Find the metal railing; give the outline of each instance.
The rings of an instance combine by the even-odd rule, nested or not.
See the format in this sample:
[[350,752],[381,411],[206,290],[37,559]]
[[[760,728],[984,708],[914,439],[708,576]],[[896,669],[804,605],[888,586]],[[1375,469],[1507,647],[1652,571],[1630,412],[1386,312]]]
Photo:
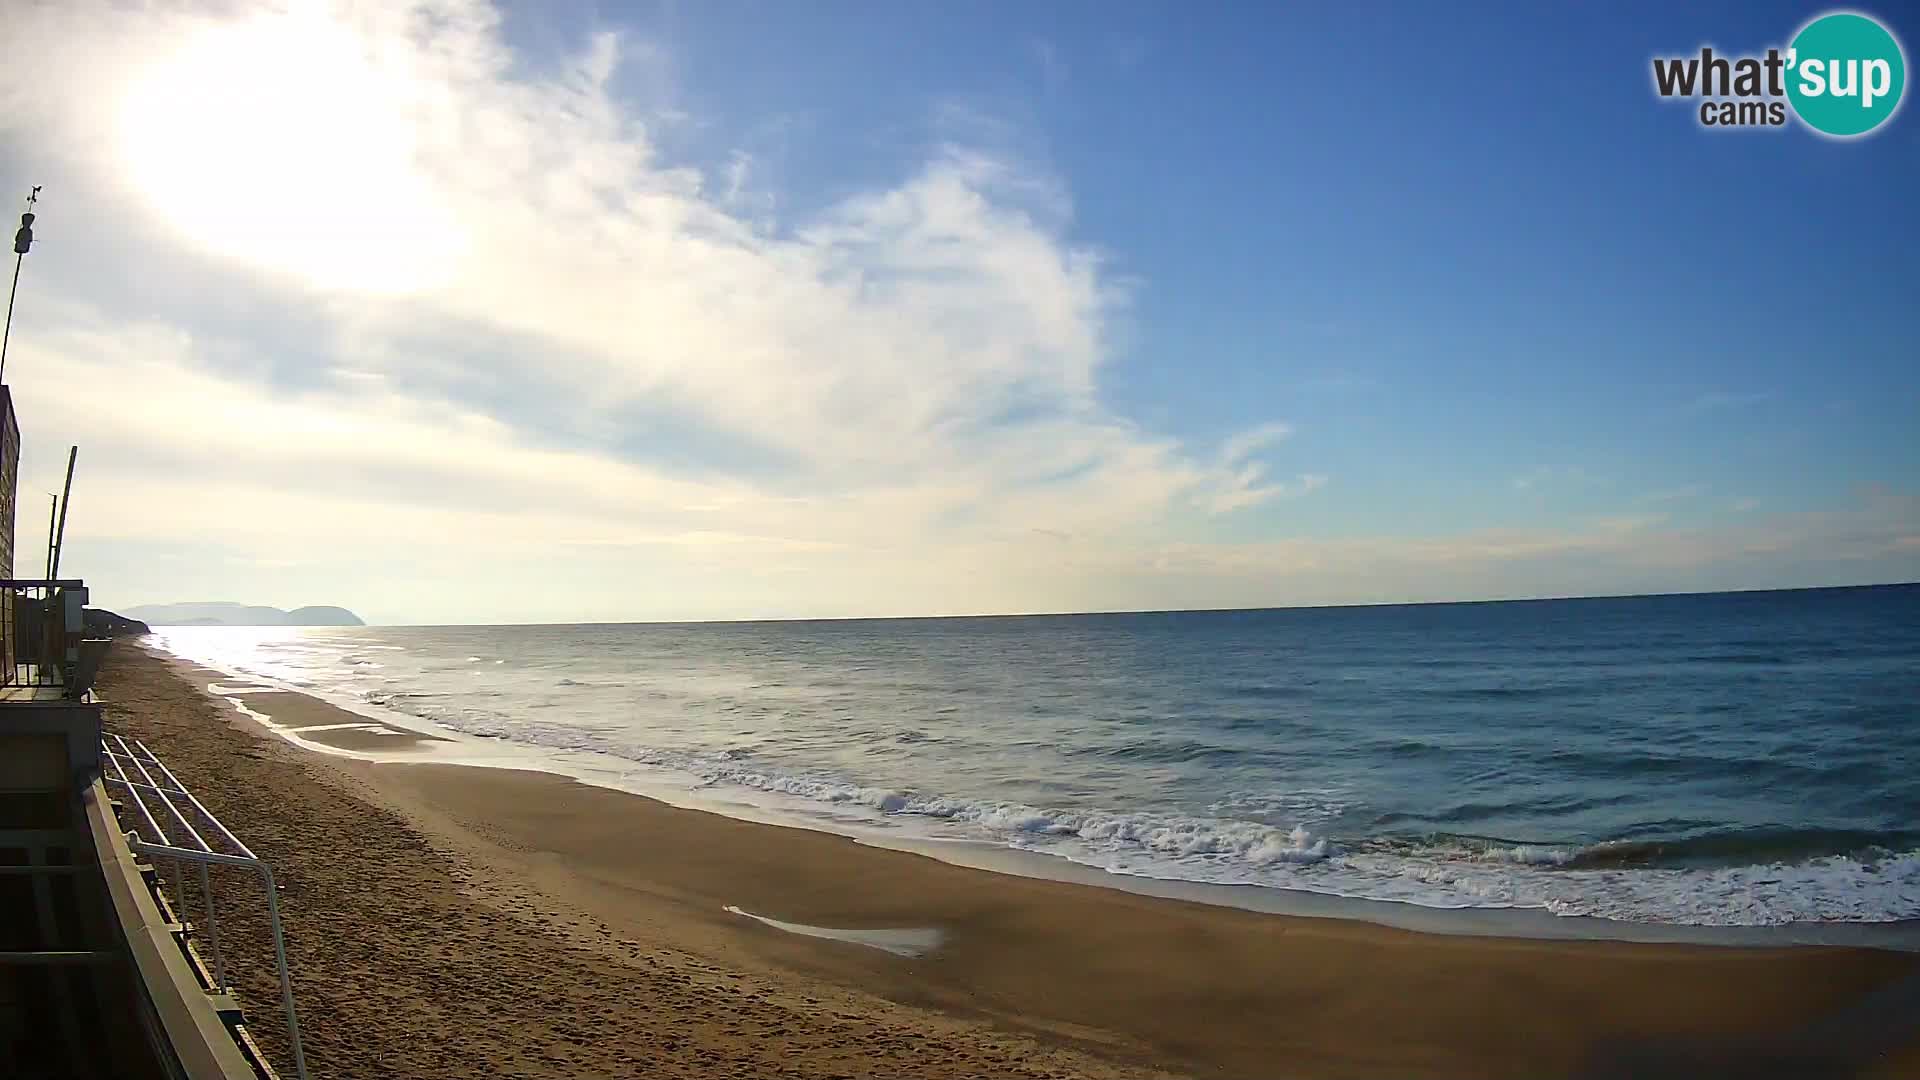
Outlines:
[[80,579],[0,579],[0,687],[62,687],[62,696],[80,700],[90,685],[98,659],[97,650],[86,643],[84,608],[89,594]]
[[277,900],[277,888],[270,868],[227,828],[200,801],[142,741],[108,733],[102,738],[103,779],[126,795],[133,816],[127,838],[130,849],[149,858],[166,858],[195,866],[207,921],[208,942],[212,955],[215,992],[225,994],[229,986],[208,868],[232,865],[256,871],[263,884],[284,1013],[296,1077],[308,1080],[286,954],[284,936]]

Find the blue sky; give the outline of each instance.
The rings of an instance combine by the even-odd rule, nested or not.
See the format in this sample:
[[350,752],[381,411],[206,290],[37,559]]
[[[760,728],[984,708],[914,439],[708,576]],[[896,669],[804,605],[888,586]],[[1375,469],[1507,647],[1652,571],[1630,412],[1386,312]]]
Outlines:
[[[1752,4],[1565,8],[1517,4],[1466,15],[1435,5],[1388,5],[1366,12],[1227,5],[1197,12],[1168,5],[776,5],[724,3],[615,10],[681,56],[679,101],[718,121],[726,147],[770,125],[786,198],[803,207],[898,173],[939,133],[926,119],[953,109],[1071,185],[1071,234],[1139,281],[1125,342],[1103,390],[1119,412],[1187,438],[1206,439],[1280,412],[1306,417],[1293,448],[1341,474],[1306,527],[1329,535],[1394,527],[1412,513],[1433,527],[1465,529],[1587,509],[1601,512],[1697,486],[1704,495],[1668,512],[1723,513],[1745,498],[1796,506],[1833,506],[1859,485],[1903,486],[1920,474],[1920,306],[1912,302],[1920,139],[1910,121],[1856,144],[1826,143],[1801,130],[1723,134],[1700,130],[1683,105],[1658,103],[1637,81],[1653,55],[1683,54],[1703,43],[1754,52],[1782,42],[1820,7]],[[1551,472],[1517,499],[1511,480]]]
[[[22,345],[107,371],[133,353],[101,336],[130,329],[184,343],[146,377],[202,387],[220,419],[291,412],[320,430],[355,416],[364,460],[280,445],[257,468],[188,438],[102,447],[109,491],[155,491],[140,462],[178,458],[174,476],[216,474],[238,500],[257,490],[312,528],[247,531],[170,511],[150,530],[79,524],[76,544],[132,602],[222,597],[264,603],[354,602],[394,621],[872,614],[1343,602],[1827,584],[1920,578],[1920,305],[1912,302],[1920,137],[1910,108],[1873,136],[1842,144],[1799,129],[1715,133],[1651,91],[1650,57],[1782,45],[1818,5],[1288,9],[1259,5],[777,4],[487,5],[441,0],[426,19],[329,13],[296,35],[225,9],[126,26],[43,10],[20,41],[106,34],[131,90],[60,104],[24,64],[4,88],[16,115],[0,144],[0,181],[60,182],[48,210],[87,221],[31,257],[43,288]],[[391,521],[398,505],[431,537],[402,582],[352,574],[353,550],[313,539],[341,520]],[[538,567],[540,521],[578,540],[578,580],[551,596],[476,599],[463,583],[489,567]],[[275,143],[270,114],[138,109],[137,100],[196,101],[293,71],[262,95],[320,134]],[[596,483],[486,503],[517,451],[545,453]],[[190,192],[258,222],[229,236],[217,215],[182,235],[162,214]],[[369,210],[305,232],[279,225],[364,182]],[[312,253],[360,227],[393,280],[362,279],[347,256]],[[147,555],[212,549],[220,556],[185,580]],[[235,27],[248,53],[294,60],[249,68],[218,36]],[[166,59],[207,39],[189,83]],[[485,439],[456,462],[433,457],[457,437]],[[207,147],[188,163],[155,145]]]

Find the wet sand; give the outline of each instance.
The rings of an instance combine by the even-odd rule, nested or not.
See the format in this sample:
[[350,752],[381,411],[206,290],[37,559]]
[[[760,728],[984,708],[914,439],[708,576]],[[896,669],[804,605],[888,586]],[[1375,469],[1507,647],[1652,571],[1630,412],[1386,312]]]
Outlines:
[[[1217,1077],[1920,1076],[1920,956],[1864,949],[1759,949],[1430,935],[1347,920],[1271,915],[969,869],[817,832],[736,820],[534,772],[350,760],[300,748],[192,683],[190,671],[132,648],[116,647],[100,682],[112,729],[143,738],[279,872],[314,1076],[1099,1077],[1175,1074]],[[250,693],[242,700],[299,739],[350,749],[405,747],[408,738],[367,730],[368,719],[297,694]],[[230,949],[252,950],[240,983],[258,1031],[274,1042],[273,981],[260,922],[222,917]],[[761,919],[835,930],[921,932],[875,940],[939,944],[920,955],[783,930]],[[239,879],[222,886],[222,911],[258,909]]]

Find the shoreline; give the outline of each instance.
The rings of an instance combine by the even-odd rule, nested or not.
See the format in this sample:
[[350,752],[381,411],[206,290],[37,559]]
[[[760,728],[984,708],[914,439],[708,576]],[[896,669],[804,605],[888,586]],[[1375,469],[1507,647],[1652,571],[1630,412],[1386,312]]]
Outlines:
[[[693,792],[699,778],[585,751],[534,752],[509,742],[466,735],[407,713],[230,672],[219,672],[152,646],[139,646],[167,663],[207,673],[188,678],[261,721],[291,744],[310,751],[363,761],[421,763],[544,773],[697,811],[768,825],[822,832],[881,849],[908,852],[969,868],[1029,878],[1089,885],[1151,897],[1200,903],[1265,914],[1347,919],[1423,933],[1550,940],[1693,944],[1721,946],[1833,945],[1920,952],[1920,920],[1733,925],[1644,922],[1555,913],[1539,906],[1444,906],[1260,884],[1221,883],[1117,872],[1052,853],[1027,851],[994,842],[899,835],[802,806],[784,807],[778,796],[761,792],[759,801],[703,797]],[[322,722],[298,717],[283,724],[264,721],[247,701],[255,695],[268,695],[304,714],[303,700],[352,715]]]
[[[305,779],[243,806],[216,807],[243,836],[308,833],[326,814],[282,807],[329,787],[384,808],[426,839],[398,868],[452,851],[473,879],[521,897],[507,913],[558,912],[590,936],[632,945],[622,964],[661,951],[690,954],[725,980],[798,981],[804,999],[854,995],[865,1008],[926,1038],[1027,1040],[1020,1048],[911,1058],[916,1072],[868,1061],[848,1075],[1151,1075],[1162,1069],[1216,1076],[1309,1077],[1698,1075],[1703,1061],[1764,1064],[1860,1053],[1886,1077],[1920,1065],[1920,1032],[1882,1023],[1873,1038],[1826,1046],[1813,1034],[1854,1014],[1873,992],[1911,995],[1920,978],[1920,957],[1862,948],[1757,948],[1425,934],[1354,920],[1260,913],[1091,885],[986,872],[813,830],[744,821],[549,774],[455,765],[375,763],[306,752],[187,681],[169,660],[117,649],[104,683],[114,724],[150,732],[165,759],[191,751],[199,789],[214,775],[266,768]],[[784,930],[760,919],[842,931],[938,930],[940,944],[918,957]],[[362,718],[316,699],[288,695],[279,715],[335,740],[352,738]],[[398,961],[385,954],[345,966],[356,994]],[[303,965],[296,983],[329,982],[339,961],[321,956]],[[374,896],[363,923],[393,924],[382,902],[405,909],[412,895]],[[262,839],[261,850],[323,876],[333,869]],[[121,690],[137,684],[155,713],[200,719],[158,724]],[[551,948],[513,975],[544,987]],[[630,1075],[606,1064],[543,1075]],[[761,1052],[729,1035],[718,1052]]]

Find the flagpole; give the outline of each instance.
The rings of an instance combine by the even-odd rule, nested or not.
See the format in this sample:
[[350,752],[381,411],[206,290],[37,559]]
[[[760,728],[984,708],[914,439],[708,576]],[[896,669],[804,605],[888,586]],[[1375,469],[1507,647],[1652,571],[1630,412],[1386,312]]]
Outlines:
[[16,266],[13,274],[6,314],[4,330],[0,330],[0,382],[4,382],[4,371],[7,347],[10,342],[11,321],[24,255],[29,249],[33,240],[32,225],[35,218],[32,208],[36,202],[41,186],[34,185],[26,200],[26,209],[21,218],[21,226],[15,237]]

